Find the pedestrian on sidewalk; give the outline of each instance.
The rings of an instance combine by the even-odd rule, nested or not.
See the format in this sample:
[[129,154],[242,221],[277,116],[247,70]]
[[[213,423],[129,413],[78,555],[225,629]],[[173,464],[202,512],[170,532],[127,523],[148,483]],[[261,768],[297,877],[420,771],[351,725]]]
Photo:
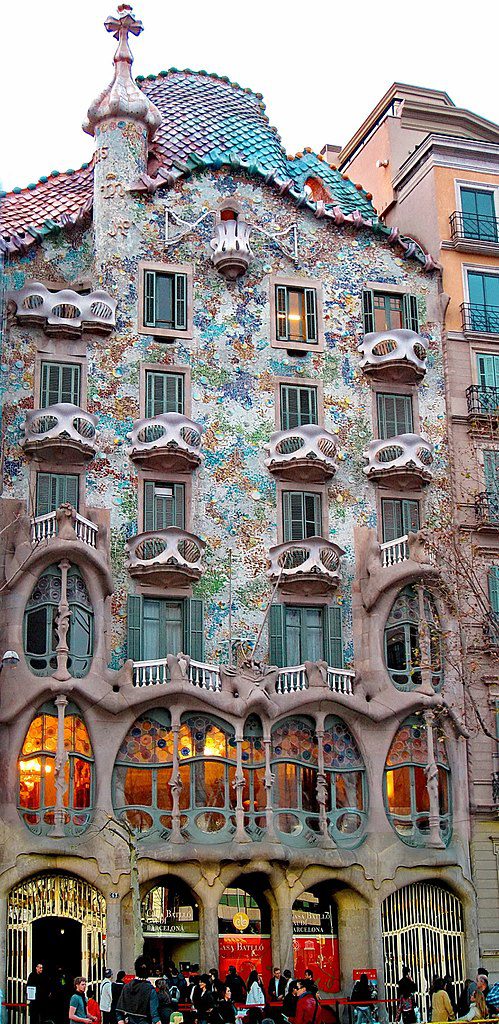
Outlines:
[[444,980],[438,977],[434,979],[432,987],[432,1022],[446,1022],[455,1020],[455,1014],[447,992],[444,987]]
[[156,991],[148,979],[150,972],[150,965],[142,956],[137,958],[134,965],[135,973],[135,978],[124,985],[123,989],[117,1003],[117,1021],[129,1024],[161,1024],[158,1006],[158,999]]

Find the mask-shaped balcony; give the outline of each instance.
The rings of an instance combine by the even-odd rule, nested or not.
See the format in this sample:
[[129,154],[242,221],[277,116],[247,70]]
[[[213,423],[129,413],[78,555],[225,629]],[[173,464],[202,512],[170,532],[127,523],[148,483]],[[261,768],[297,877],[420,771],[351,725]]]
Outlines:
[[26,415],[25,428],[25,435],[22,445],[26,453],[35,456],[39,456],[48,461],[61,462],[83,463],[93,458],[97,451],[96,436],[97,417],[69,403],[61,403],[42,409],[28,411]]
[[267,574],[274,583],[278,581],[282,590],[291,593],[299,592],[305,595],[324,595],[337,588],[340,582],[339,561],[344,552],[338,545],[321,537],[312,537],[299,541],[293,541],[274,546],[269,551],[269,566]]
[[165,413],[152,418],[146,418],[136,421],[130,434],[131,446],[128,450],[129,457],[137,463],[151,469],[163,472],[190,472],[199,466],[203,458],[200,452],[202,427],[197,423],[180,414],[174,413]]
[[391,486],[404,490],[419,487],[430,482],[432,478],[433,446],[420,435],[406,433],[381,440],[372,441],[363,456],[369,461],[364,471],[370,480],[377,481],[382,485]]
[[127,567],[130,575],[144,583],[164,587],[180,587],[187,586],[199,580],[204,572],[202,558],[206,545],[199,537],[175,527],[169,527],[165,529],[138,534],[127,541]]
[[228,280],[234,280],[246,272],[250,261],[253,255],[250,245],[250,239],[251,227],[240,215],[234,219],[222,220],[215,224],[215,232],[210,244],[213,251],[212,256],[213,266]]
[[361,369],[375,381],[412,384],[421,380],[426,372],[426,358],[427,352],[425,340],[414,331],[406,329],[398,329],[389,331],[366,334],[358,347],[363,357],[360,363]]
[[43,327],[47,334],[72,336],[81,335],[85,329],[104,334],[110,333],[115,326],[116,300],[104,291],[100,290],[85,294],[81,294],[70,289],[66,289],[56,292],[49,291],[45,286],[37,282],[30,282],[20,289],[8,293],[7,300],[14,303],[16,307],[16,315],[18,322]]
[[281,479],[302,482],[321,482],[333,476],[337,468],[335,461],[336,447],[334,436],[324,428],[313,424],[309,424],[273,433],[268,446],[269,458],[264,461],[270,472],[278,475]]

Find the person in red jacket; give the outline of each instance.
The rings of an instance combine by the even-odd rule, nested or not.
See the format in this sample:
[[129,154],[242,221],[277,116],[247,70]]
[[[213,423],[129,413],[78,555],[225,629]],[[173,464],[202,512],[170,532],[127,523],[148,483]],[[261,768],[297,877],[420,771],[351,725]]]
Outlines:
[[315,994],[310,987],[310,983],[303,979],[299,979],[296,983],[297,1004],[294,1019],[294,1024],[319,1024],[318,1018],[319,1016],[319,1004]]

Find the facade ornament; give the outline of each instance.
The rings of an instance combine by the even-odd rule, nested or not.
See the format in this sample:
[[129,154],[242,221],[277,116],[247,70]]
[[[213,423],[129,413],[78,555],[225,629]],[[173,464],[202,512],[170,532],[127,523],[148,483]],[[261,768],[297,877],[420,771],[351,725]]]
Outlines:
[[[233,280],[245,272],[254,253],[251,248],[251,236],[256,233],[277,247],[281,253],[298,264],[298,236],[296,224],[271,232],[235,211],[236,217],[230,220],[221,219],[221,211],[207,211],[194,221],[189,222],[179,217],[173,210],[165,208],[165,245],[167,249],[181,241],[188,235],[196,232],[206,219],[214,216],[214,234],[210,242],[212,253],[211,258],[214,265],[228,280]],[[172,235],[170,231],[170,219],[181,229]]]
[[433,724],[435,718],[434,711],[426,710],[423,715],[426,729],[427,747],[427,763],[424,769],[429,802],[429,813],[428,817],[429,827],[429,845],[435,848],[446,848],[440,833],[439,781],[438,767],[435,760]]
[[[70,563],[67,559],[63,559],[58,566],[61,571],[61,595],[56,618],[56,626],[58,641],[56,649],[57,661],[57,668],[52,677],[62,681],[71,678],[67,665],[68,661],[69,649],[67,641],[67,635],[69,630],[71,613],[67,596],[67,588],[68,572],[70,567]],[[64,508],[74,512],[70,505],[61,507],[60,511]]]
[[64,836],[65,817],[64,798],[67,788],[65,769],[68,761],[68,754],[65,748],[64,737],[64,723],[65,711],[68,701],[64,694],[58,694],[55,700],[55,704],[57,708],[57,741],[54,771],[56,798],[54,812],[54,824],[50,836],[60,838]]

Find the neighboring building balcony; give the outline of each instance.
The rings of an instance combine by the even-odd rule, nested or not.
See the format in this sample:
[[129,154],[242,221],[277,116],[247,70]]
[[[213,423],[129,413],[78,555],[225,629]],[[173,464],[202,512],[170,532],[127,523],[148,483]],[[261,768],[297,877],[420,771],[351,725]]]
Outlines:
[[368,462],[364,472],[368,478],[387,486],[394,486],[402,490],[412,489],[428,483],[432,480],[433,446],[420,435],[406,433],[385,439],[372,441],[364,455]]
[[466,389],[466,393],[468,412],[468,419],[471,423],[475,423],[483,427],[489,426],[496,427],[499,425],[499,387],[491,386],[471,385]]
[[472,252],[487,252],[493,254],[499,252],[499,220],[492,216],[455,211],[450,216],[450,230],[453,246],[457,251]]
[[480,493],[475,496],[475,512],[477,525],[478,529],[484,529],[499,530],[499,489],[495,491],[485,491]]
[[363,357],[360,363],[361,369],[375,381],[411,384],[419,382],[425,376],[427,351],[426,343],[422,337],[414,331],[406,329],[397,329],[389,331],[365,334],[358,347]]
[[131,443],[128,454],[133,461],[148,468],[163,472],[190,472],[201,464],[203,457],[200,451],[202,426],[179,413],[165,413],[152,418],[144,418],[135,422],[130,435]]
[[25,428],[25,435],[22,445],[27,454],[42,457],[47,460],[77,463],[85,462],[93,458],[97,451],[96,434],[97,417],[72,404],[62,403],[42,409],[28,411],[26,415]]
[[321,482],[333,476],[337,468],[335,461],[336,445],[334,436],[324,428],[313,424],[308,424],[273,433],[268,446],[269,456],[265,463],[269,470],[283,479],[301,482]]
[[499,334],[499,306],[492,306],[478,305],[467,303],[462,303],[461,307],[462,325],[463,333],[468,334],[483,334],[483,333],[495,335]]
[[212,250],[212,262],[216,269],[228,280],[234,280],[246,272],[250,261],[253,255],[250,245],[251,226],[239,215],[237,219],[221,220],[215,225],[215,234],[210,243]]
[[77,540],[86,545],[93,548],[97,548],[98,528],[96,524],[84,517],[69,505],[62,505],[60,510],[54,511],[44,515],[32,517],[31,522],[31,544],[35,546],[59,536],[63,529],[67,530],[68,521]]
[[[168,659],[133,662],[133,686],[138,687],[168,683],[170,679],[170,672]],[[204,690],[218,692],[222,690],[220,667],[190,660],[187,666],[187,678],[190,684]]]
[[340,557],[345,553],[338,545],[321,537],[313,537],[298,541],[293,541],[274,546],[269,551],[269,566],[267,574],[274,582],[279,582],[282,589],[288,592],[301,592],[306,595],[323,595],[337,588],[340,582],[339,566]]
[[[309,688],[309,681],[305,665],[280,669],[276,683],[276,692],[280,694],[304,691]],[[355,673],[349,670],[334,668],[327,666],[325,684],[331,692],[349,695],[353,694],[353,684],[355,677]]]
[[204,570],[202,559],[206,544],[197,536],[175,527],[169,527],[165,529],[138,534],[127,541],[127,567],[131,576],[145,583],[165,587],[185,587],[200,579]]
[[20,289],[8,293],[7,300],[14,303],[16,307],[16,315],[18,322],[43,327],[47,334],[58,335],[81,335],[83,331],[88,330],[104,334],[110,333],[115,328],[116,302],[107,292],[100,290],[83,295],[68,288],[54,293],[38,282],[31,282]]

